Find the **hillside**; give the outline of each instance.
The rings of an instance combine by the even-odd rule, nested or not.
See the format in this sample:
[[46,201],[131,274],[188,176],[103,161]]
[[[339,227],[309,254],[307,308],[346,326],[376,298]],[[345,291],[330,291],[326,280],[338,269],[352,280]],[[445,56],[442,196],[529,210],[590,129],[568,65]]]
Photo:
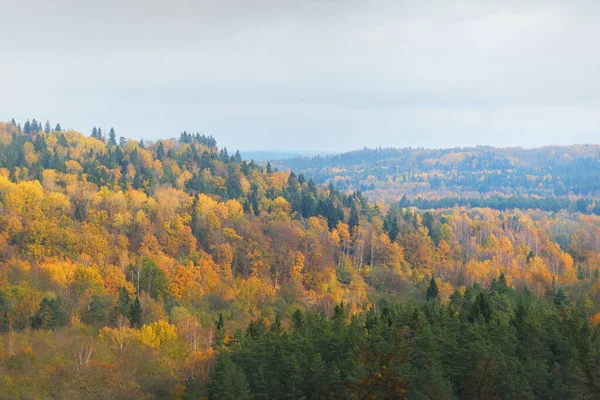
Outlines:
[[410,200],[420,196],[427,199],[461,197],[470,198],[487,197],[495,195],[509,196],[562,197],[571,196],[596,197],[600,196],[600,188],[597,183],[600,179],[600,145],[574,145],[545,147],[532,149],[481,147],[445,149],[441,150],[413,148],[395,149],[366,149],[332,156],[300,157],[273,162],[274,166],[310,176],[318,184],[331,183],[338,189],[346,191],[360,191],[369,199],[388,202],[399,202],[404,195]]
[[[359,193],[350,194],[317,183],[308,174],[274,171],[219,148],[213,137],[184,132],[176,139],[139,142],[93,129],[92,136],[28,122],[22,128],[13,122],[0,124],[0,391],[6,398],[366,398],[370,397],[415,398],[553,398],[597,397],[600,393],[600,216],[567,211],[558,212],[449,208],[428,212],[373,203]],[[529,171],[553,171],[552,184],[539,188],[524,179],[514,192],[566,190],[583,195],[596,195],[597,147],[586,146],[529,151],[503,150],[504,156],[476,149],[453,165],[454,153],[402,150],[397,152],[426,170],[418,172],[399,162],[394,168],[413,176],[440,175],[440,183],[454,174],[462,177],[457,187],[469,188],[478,168],[459,172],[468,165],[485,165],[484,171],[511,169],[501,156]],[[384,150],[293,162],[334,170],[336,157],[368,171],[384,171],[396,151]],[[359,157],[373,153],[371,161]],[[544,161],[548,154],[562,155]]]

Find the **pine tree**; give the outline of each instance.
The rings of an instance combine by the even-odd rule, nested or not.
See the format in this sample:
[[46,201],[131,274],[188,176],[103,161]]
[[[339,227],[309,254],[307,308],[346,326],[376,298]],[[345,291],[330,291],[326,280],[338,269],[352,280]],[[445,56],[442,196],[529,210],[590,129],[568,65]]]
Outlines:
[[303,185],[306,181],[304,176],[303,173],[300,173],[298,176],[298,181],[300,185]]
[[270,331],[271,329],[271,333],[277,336],[281,336],[281,335],[283,332],[281,324],[281,320],[279,314],[277,314],[274,322],[271,326]]
[[111,127],[111,128],[108,135],[108,145],[111,146],[117,146],[116,135],[114,128]]
[[66,313],[61,308],[61,303],[60,299],[53,299],[45,298],[40,302],[40,307],[30,319],[31,327],[33,329],[52,329],[66,325],[67,321]]
[[97,295],[93,295],[87,311],[83,317],[83,321],[89,324],[104,324],[107,322],[108,318],[109,305],[106,300],[101,297]]
[[56,126],[54,129],[54,131],[59,132],[63,131],[62,130],[62,128],[60,124],[58,122]]
[[8,316],[8,313],[4,312],[2,317],[0,320],[0,333],[6,333],[10,331],[10,320]]
[[94,126],[92,130],[91,137],[97,139],[98,139],[98,135],[97,128]]
[[10,329],[10,322],[7,311],[8,311],[9,307],[8,302],[5,300],[3,295],[1,291],[0,292],[0,315],[3,315],[0,319],[0,333],[5,333],[9,331]]
[[225,340],[225,335],[224,318],[222,313],[220,313],[218,319],[216,323],[216,332],[214,340],[214,344],[219,347],[223,345]]
[[129,295],[125,287],[123,287],[120,292],[116,307],[115,307],[117,312],[122,315],[126,317],[130,317],[131,305]]
[[51,126],[49,120],[46,120],[44,129],[45,133],[50,133],[51,129]]
[[297,329],[301,328],[304,322],[304,316],[303,312],[299,309],[296,309],[292,316],[292,322],[295,329]]
[[271,162],[267,162],[266,168],[266,172],[267,174],[271,174],[273,171],[272,172],[272,167],[270,163]]
[[348,223],[348,225],[351,233],[354,228],[354,227],[359,225],[359,216],[356,208],[353,203]]
[[0,313],[8,311],[8,303],[4,297],[3,293],[0,290]]
[[137,295],[131,307],[130,314],[130,319],[132,328],[133,327],[138,327],[141,325],[141,321],[142,311],[138,296]]
[[439,292],[437,284],[434,277],[432,275],[429,286],[426,293],[426,300],[428,301],[433,300],[437,300],[439,296]]
[[242,162],[242,158],[240,153],[239,150],[237,150],[234,156],[234,160],[236,163],[240,163]]
[[165,151],[164,146],[162,141],[159,141],[157,146],[156,153],[156,158],[161,161],[164,159],[165,155]]
[[505,289],[508,288],[508,287],[504,273],[502,273],[499,278],[499,285],[500,287]]
[[492,311],[492,307],[485,293],[480,292],[477,296],[474,302],[470,320],[473,322],[477,321],[478,317],[482,317],[486,323],[489,323],[491,317]]
[[205,390],[205,386],[200,379],[198,380],[191,377],[188,377],[185,383],[185,390],[182,396],[182,400],[196,400],[202,398],[206,398]]
[[248,400],[252,399],[252,395],[250,391],[250,387],[243,370],[236,364],[232,361],[228,355],[223,354],[210,374],[211,378],[211,382],[208,387],[209,399],[230,400]]

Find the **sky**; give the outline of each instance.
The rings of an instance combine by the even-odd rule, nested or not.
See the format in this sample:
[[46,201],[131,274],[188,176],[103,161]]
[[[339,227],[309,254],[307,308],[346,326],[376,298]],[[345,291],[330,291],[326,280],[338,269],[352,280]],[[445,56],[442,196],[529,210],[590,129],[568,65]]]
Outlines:
[[89,134],[93,126],[115,127],[118,136],[149,140],[179,136],[183,130],[213,135],[227,149],[337,152],[369,147],[448,147],[483,145],[532,147],[551,144],[600,143],[600,1],[588,0],[387,1],[329,0],[222,0],[218,1],[148,0],[0,0],[0,120],[36,118]]

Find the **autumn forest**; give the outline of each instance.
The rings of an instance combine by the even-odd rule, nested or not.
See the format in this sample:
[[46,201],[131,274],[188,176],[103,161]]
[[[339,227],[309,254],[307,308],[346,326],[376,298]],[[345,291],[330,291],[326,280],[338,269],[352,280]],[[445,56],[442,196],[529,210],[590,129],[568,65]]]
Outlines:
[[[486,149],[463,151],[388,150],[385,162],[354,162],[348,152],[343,172],[322,159],[257,163],[219,146],[213,136],[184,132],[173,139],[150,141],[127,139],[113,129],[94,128],[85,135],[54,124],[15,120],[0,124],[0,398],[181,399],[600,399],[600,222],[598,192],[599,150],[595,147],[569,148],[562,157],[557,150],[542,150],[546,164],[531,155]],[[497,173],[480,172],[502,162]],[[389,177],[399,170],[406,178]],[[513,186],[510,201],[503,195]],[[410,170],[402,160],[414,162]]]

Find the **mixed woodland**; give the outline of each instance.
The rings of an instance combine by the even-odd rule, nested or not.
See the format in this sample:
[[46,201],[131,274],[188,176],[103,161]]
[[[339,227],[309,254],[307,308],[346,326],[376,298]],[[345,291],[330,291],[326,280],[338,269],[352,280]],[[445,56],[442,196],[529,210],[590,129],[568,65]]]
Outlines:
[[[394,166],[373,160],[348,165],[346,180],[326,177],[334,162],[323,158],[316,168],[293,164],[294,172],[284,170],[284,165],[259,164],[219,147],[213,137],[184,131],[178,138],[143,142],[118,136],[114,129],[93,128],[89,135],[34,121],[0,123],[0,398],[295,399],[534,399],[600,399],[600,218],[596,212],[598,148],[589,146],[524,151],[482,148],[463,150],[398,150]],[[459,200],[450,203],[414,204],[442,198],[414,196],[417,176],[429,186],[432,177]],[[383,198],[362,185],[372,177],[376,189],[394,180],[391,176],[406,176],[390,187],[394,201],[382,202]],[[484,201],[501,203],[506,193],[520,197],[524,205],[496,207]],[[566,202],[555,208],[530,206],[531,197]],[[394,175],[377,175],[395,167]]]
[[[451,205],[468,206],[471,199],[477,201],[476,207],[535,208],[551,211],[567,208],[581,212],[600,214],[600,207],[591,206],[592,200],[600,195],[600,188],[597,183],[600,179],[600,145],[573,145],[569,146],[550,146],[530,149],[481,146],[470,148],[436,149],[410,148],[397,149],[393,148],[366,149],[336,155],[288,158],[273,163],[280,168],[300,172],[312,177],[317,184],[332,184],[338,189],[348,191],[360,191],[372,201],[398,202],[405,198],[409,200],[442,200],[444,206]],[[588,201],[584,206],[581,199]],[[410,204],[418,207],[423,204]]]

